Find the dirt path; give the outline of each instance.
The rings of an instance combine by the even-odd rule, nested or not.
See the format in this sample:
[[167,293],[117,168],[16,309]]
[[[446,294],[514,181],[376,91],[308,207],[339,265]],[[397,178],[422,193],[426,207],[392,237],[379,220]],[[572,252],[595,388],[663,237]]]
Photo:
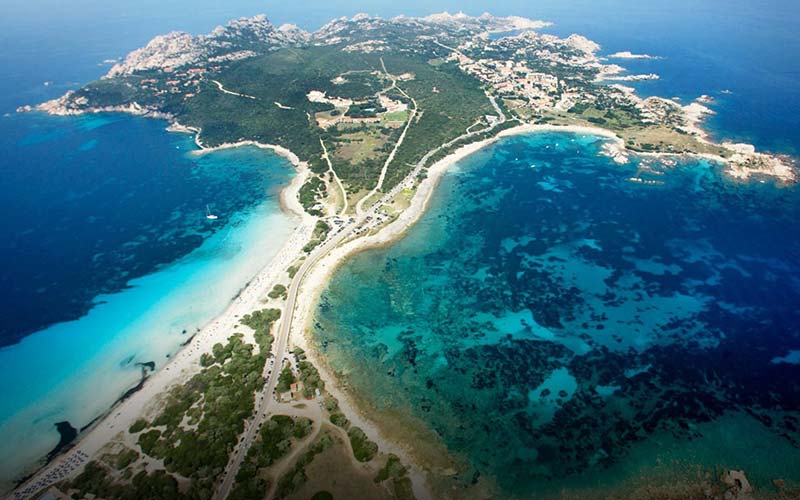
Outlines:
[[349,208],[347,195],[346,191],[331,162],[328,151],[321,137],[320,139],[320,143],[322,147],[324,154],[323,156],[327,163],[328,163],[329,169],[341,191],[341,195],[343,199],[343,206],[339,216],[345,217],[344,216],[348,208]]

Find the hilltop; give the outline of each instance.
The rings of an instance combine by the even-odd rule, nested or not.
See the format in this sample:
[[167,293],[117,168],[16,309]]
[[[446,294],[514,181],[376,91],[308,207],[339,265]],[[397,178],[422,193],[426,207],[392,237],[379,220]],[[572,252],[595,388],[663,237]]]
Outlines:
[[159,36],[112,67],[104,77],[54,101],[39,105],[39,109],[55,114],[120,111],[168,119],[180,130],[196,133],[198,146],[206,148],[244,141],[272,144],[291,150],[319,176],[303,190],[305,206],[316,215],[354,209],[365,195],[397,184],[426,153],[472,129],[506,116],[512,119],[497,130],[520,123],[589,126],[612,131],[625,145],[608,151],[620,162],[626,161],[626,152],[706,155],[730,164],[729,173],[742,179],[754,174],[773,175],[786,182],[795,178],[788,160],[760,154],[741,145],[711,143],[698,125],[712,111],[704,98],[685,106],[660,97],[641,98],[630,88],[613,82],[652,79],[659,75],[629,75],[620,65],[607,63],[598,44],[578,34],[563,38],[539,32],[551,23],[524,18],[442,13],[419,18],[401,16],[389,19],[362,14],[334,19],[311,34],[292,25],[276,27],[265,16],[237,19],[203,36],[177,32]]
[[[750,145],[711,142],[699,125],[712,110],[707,95],[687,105],[659,97],[640,98],[632,88],[609,82],[654,78],[650,75],[631,75],[602,56],[600,45],[579,34],[561,37],[542,32],[550,23],[524,18],[442,13],[420,18],[402,16],[388,19],[363,14],[332,20],[313,33],[291,25],[276,27],[264,15],[235,20],[203,36],[177,32],[156,37],[112,67],[105,76],[36,109],[61,116],[103,112],[126,112],[170,121],[170,129],[194,134],[201,150],[255,143],[279,150],[301,168],[283,200],[299,217],[298,229],[272,265],[264,270],[213,325],[195,335],[190,346],[143,387],[82,438],[82,442],[19,489],[16,498],[24,498],[52,485],[75,494],[125,498],[153,497],[153,490],[168,498],[251,497],[303,495],[340,473],[379,497],[414,498],[425,481],[403,448],[390,446],[358,415],[315,357],[312,346],[303,351],[303,322],[329,272],[349,255],[364,248],[391,243],[422,215],[440,177],[452,162],[505,135],[529,131],[566,130],[605,138],[604,154],[623,164],[630,155],[702,155],[727,165],[726,172],[742,180],[758,174],[792,183],[796,172],[787,159],[756,152]],[[610,58],[651,57],[621,51]]]

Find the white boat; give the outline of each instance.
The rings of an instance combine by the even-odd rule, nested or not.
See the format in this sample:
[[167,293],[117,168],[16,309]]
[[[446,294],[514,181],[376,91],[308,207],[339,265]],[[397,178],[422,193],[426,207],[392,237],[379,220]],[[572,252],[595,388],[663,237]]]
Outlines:
[[218,218],[218,216],[214,214],[210,213],[209,207],[207,204],[206,209],[206,218],[210,220],[217,220]]

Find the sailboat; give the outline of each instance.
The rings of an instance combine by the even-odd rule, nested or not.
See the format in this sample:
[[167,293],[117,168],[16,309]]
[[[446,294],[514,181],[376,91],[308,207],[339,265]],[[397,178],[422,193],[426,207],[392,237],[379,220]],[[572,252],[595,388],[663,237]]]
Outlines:
[[206,218],[209,220],[217,220],[218,218],[218,216],[214,214],[210,213],[209,207],[207,204],[206,209]]

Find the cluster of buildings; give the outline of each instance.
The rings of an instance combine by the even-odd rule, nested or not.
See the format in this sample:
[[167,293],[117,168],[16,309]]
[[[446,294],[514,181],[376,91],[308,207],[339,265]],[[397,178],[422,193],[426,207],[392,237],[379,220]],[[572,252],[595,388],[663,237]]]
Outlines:
[[183,94],[184,99],[188,99],[194,97],[199,90],[199,86],[202,79],[207,73],[219,71],[222,66],[204,67],[194,67],[178,72],[172,67],[168,66],[162,69],[162,72],[168,75],[168,80],[163,81],[157,78],[144,78],[139,81],[139,89],[145,91],[152,91],[154,96],[161,96],[165,94]]
[[[600,48],[588,39],[575,35],[563,39],[550,35],[543,35],[527,32],[517,36],[509,37],[487,44],[488,40],[482,40],[483,44],[472,41],[461,44],[460,50],[436,43],[451,50],[447,60],[456,62],[462,71],[475,77],[502,96],[525,101],[536,113],[545,110],[568,111],[578,104],[599,104],[605,106],[639,104],[636,99],[630,100],[631,93],[622,91],[614,86],[600,86],[596,88],[580,84],[583,78],[589,84],[593,79],[618,73],[614,65],[603,65],[595,53]],[[645,78],[638,75],[631,79]]]
[[490,85],[499,94],[524,99],[536,108],[554,107],[560,99],[564,85],[557,77],[551,74],[535,71],[529,68],[525,61],[503,60],[497,60],[485,58],[475,60],[460,52],[452,52],[448,60],[455,60],[463,71]]
[[491,86],[498,94],[517,99],[523,99],[535,109],[552,108],[567,110],[584,97],[584,93],[580,93],[577,89],[571,89],[565,82],[554,75],[531,69],[525,61],[492,59],[488,58],[474,59],[459,51],[453,51],[447,60],[457,62],[462,71]]

